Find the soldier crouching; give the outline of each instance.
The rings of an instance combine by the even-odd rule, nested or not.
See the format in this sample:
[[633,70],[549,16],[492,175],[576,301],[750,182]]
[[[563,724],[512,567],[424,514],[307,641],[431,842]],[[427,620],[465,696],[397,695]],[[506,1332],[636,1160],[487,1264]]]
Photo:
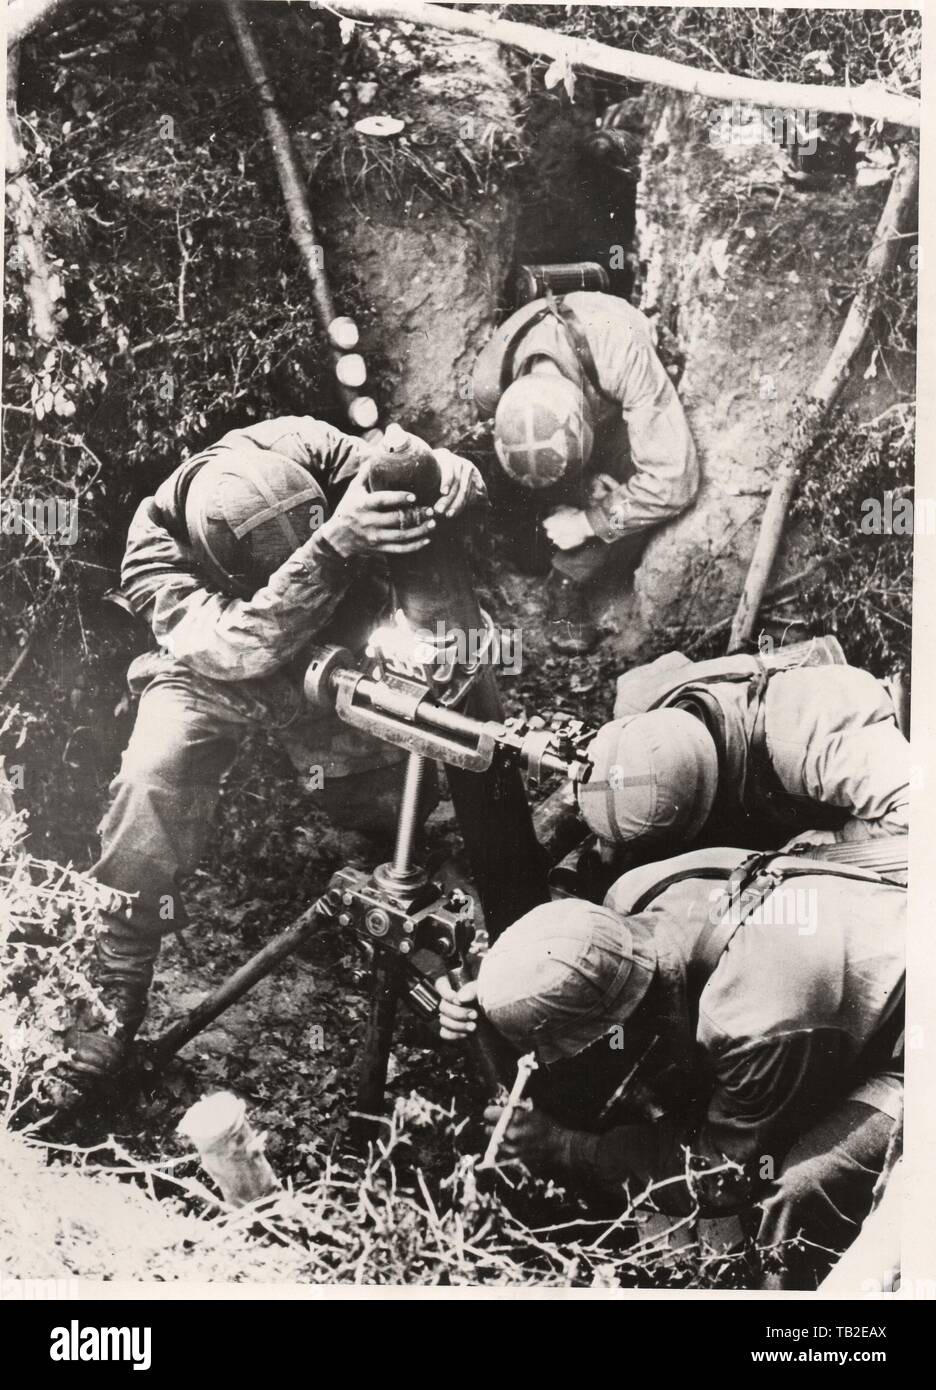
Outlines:
[[[123,595],[151,629],[158,648],[134,660],[127,679],[140,700],[136,721],[101,829],[103,850],[92,872],[101,883],[133,897],[128,911],[106,916],[91,974],[111,1021],[90,1004],[80,1003],[66,1039],[76,1081],[100,1081],[118,1073],[143,1018],[162,935],[185,922],[178,881],[196,868],[208,840],[221,784],[247,734],[258,726],[274,733],[335,825],[377,834],[389,829],[402,782],[402,752],[308,709],[301,696],[307,649],[315,642],[336,641],[358,652],[387,605],[387,588],[379,570],[382,557],[412,553],[430,544],[437,518],[454,515],[484,487],[473,465],[443,449],[435,451],[442,473],[442,493],[434,507],[417,507],[410,492],[367,490],[368,447],[362,442],[310,417],[285,417],[232,431],[206,451],[186,461],[139,507],[130,529],[121,575]],[[431,783],[421,808],[426,815],[433,805]]]

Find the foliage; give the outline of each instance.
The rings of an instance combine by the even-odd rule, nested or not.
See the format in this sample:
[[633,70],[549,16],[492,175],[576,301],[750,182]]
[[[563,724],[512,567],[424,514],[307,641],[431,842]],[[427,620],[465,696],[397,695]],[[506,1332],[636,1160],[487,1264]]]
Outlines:
[[[289,239],[285,209],[253,97],[220,6],[122,6],[118,24],[111,8],[91,6],[73,23],[27,44],[20,63],[18,109],[29,177],[46,212],[45,245],[59,317],[59,342],[43,345],[31,339],[21,267],[8,235],[3,446],[8,494],[77,499],[80,510],[80,542],[72,548],[56,538],[6,537],[1,571],[10,602],[4,617],[11,651],[38,627],[49,645],[72,623],[81,591],[112,586],[130,508],[188,454],[244,420],[294,412],[336,415],[329,360],[313,318],[308,284]],[[487,141],[462,141],[456,120],[435,130],[415,125],[397,142],[365,141],[353,131],[354,120],[373,109],[410,110],[415,76],[434,60],[411,26],[363,31],[345,44],[331,15],[259,4],[251,18],[275,55],[276,90],[322,198],[337,187],[352,200],[365,185],[410,208],[417,198],[448,202],[486,188],[512,154],[499,130]],[[367,324],[367,310],[348,291],[354,268],[336,263],[329,271],[341,284],[343,305]]]
[[[0,575],[5,601],[0,617],[0,691],[12,673],[18,695],[36,714],[39,727],[25,755],[34,835],[43,836],[53,819],[56,842],[45,850],[81,860],[93,851],[93,827],[127,729],[117,710],[128,648],[100,594],[114,586],[131,511],[187,454],[248,420],[299,411],[338,419],[330,366],[312,314],[309,287],[289,238],[287,218],[254,99],[221,7],[184,4],[138,5],[78,7],[24,44],[19,66],[18,109],[28,177],[45,211],[45,246],[59,319],[59,339],[43,346],[31,338],[23,276],[13,238],[8,235],[4,348],[3,496],[67,499],[78,504],[78,543],[56,535],[4,534],[0,540]],[[449,124],[433,132],[414,120],[399,142],[365,141],[354,133],[354,120],[374,110],[413,112],[415,79],[436,61],[411,26],[363,27],[345,44],[334,16],[307,8],[257,5],[250,15],[275,62],[276,91],[325,206],[378,190],[419,217],[427,204],[484,189],[509,155],[494,142],[460,140],[454,103]],[[370,334],[373,314],[355,287],[355,269],[326,244],[327,265],[342,304]]]
[[916,94],[920,84],[921,18],[919,10],[878,10],[694,6],[682,7],[599,5],[542,5],[506,6],[502,16],[702,68],[756,78],[794,82],[809,81],[856,85],[869,81],[884,83],[890,90]]
[[[634,1195],[615,1216],[594,1220],[553,1185],[507,1169],[496,1183],[477,1173],[478,1154],[464,1151],[464,1117],[415,1093],[399,1099],[367,1154],[321,1142],[301,1143],[295,1123],[276,1112],[291,1094],[294,1109],[307,1100],[305,1071],[297,1058],[289,1069],[289,1087],[255,1091],[266,1122],[291,1131],[292,1162],[303,1161],[290,1188],[240,1211],[229,1208],[198,1178],[193,1155],[142,1158],[112,1138],[86,1146],[39,1140],[61,1102],[62,1033],[75,1000],[95,997],[84,977],[103,907],[114,908],[110,892],[75,871],[30,857],[22,846],[22,821],[10,816],[0,822],[0,1171],[20,1198],[0,1211],[0,1273],[7,1278],[43,1278],[70,1274],[85,1278],[324,1281],[387,1284],[469,1284],[614,1287],[710,1287],[735,1282],[749,1272],[748,1254],[724,1254],[693,1234],[693,1217],[678,1222],[679,1240],[655,1217],[655,1186]],[[249,1070],[238,1074],[237,1087],[254,1091]],[[48,1156],[50,1167],[32,1162],[35,1149]],[[51,1228],[43,1213],[57,1212]]]
[[101,911],[121,902],[114,892],[67,867],[34,858],[23,846],[25,827],[20,817],[7,815],[0,819],[0,1115],[3,1127],[32,1123],[62,1095],[61,1068],[66,1055],[63,1037],[77,1000],[90,1000],[108,1017],[86,975],[96,935],[102,924]]
[[[476,1154],[452,1154],[447,1175],[432,1184],[411,1156],[415,1136],[431,1127],[453,1141],[459,1128],[454,1115],[414,1094],[400,1099],[367,1153],[327,1156],[314,1176],[241,1209],[229,1208],[198,1178],[192,1155],[144,1162],[115,1140],[87,1147],[59,1145],[0,1131],[0,1172],[21,1194],[15,1209],[0,1211],[0,1271],[7,1279],[60,1277],[271,1282],[320,1282],[376,1285],[707,1288],[736,1286],[750,1275],[750,1253],[725,1253],[693,1234],[694,1216],[680,1221],[673,1232],[655,1214],[653,1187],[639,1194],[614,1217],[591,1221],[561,1205],[561,1191],[506,1168],[498,1179],[478,1171]],[[523,1196],[535,1190],[546,1224],[532,1224],[515,1210]],[[57,1213],[50,1231],[45,1211]]]
[[[95,660],[96,631],[87,639],[81,598],[114,585],[123,530],[133,504],[188,453],[243,420],[310,408],[327,416],[335,410],[326,362],[254,103],[219,6],[129,4],[119,13],[92,5],[23,46],[18,101],[27,170],[47,215],[46,245],[61,322],[58,342],[43,346],[30,340],[20,266],[8,264],[3,439],[7,494],[68,497],[79,504],[79,542],[71,547],[56,537],[5,537],[0,572],[7,597],[0,634],[11,654],[33,643],[32,661],[58,649],[78,631],[86,660]],[[425,199],[449,202],[489,187],[518,156],[496,129],[489,142],[462,140],[457,120],[413,120],[400,142],[362,141],[353,130],[355,118],[373,111],[413,112],[413,87],[437,60],[415,25],[341,24],[328,12],[259,6],[250,14],[262,38],[276,41],[276,89],[322,197],[336,191],[352,202],[364,185],[414,211]],[[684,61],[758,77],[839,82],[881,81],[901,91],[916,91],[920,27],[917,12],[733,9],[544,5],[505,10],[510,17]],[[367,308],[352,291],[345,304],[367,324]]]
[[[75,498],[80,506],[80,542],[71,548],[54,537],[5,537],[0,571],[7,600],[0,633],[12,653],[31,641],[41,707],[33,737],[43,791],[30,781],[31,804],[53,797],[64,833],[88,834],[125,726],[104,727],[118,698],[102,624],[88,622],[84,596],[112,585],[130,510],[182,457],[242,421],[293,411],[333,414],[326,360],[257,115],[220,7],[174,4],[112,7],[90,4],[23,48],[18,104],[29,177],[42,200],[60,324],[58,342],[39,346],[30,337],[20,265],[8,264],[3,439],[7,492]],[[731,1262],[694,1244],[676,1253],[662,1236],[635,1246],[637,1214],[582,1230],[563,1213],[555,1232],[478,1186],[473,1161],[454,1144],[463,1122],[435,1102],[448,1079],[435,1054],[421,1054],[431,1100],[402,1101],[369,1160],[328,1150],[321,1115],[349,1108],[348,1056],[365,1008],[354,964],[325,965],[328,1018],[345,1020],[333,1055],[319,1068],[288,1050],[236,1063],[236,1077],[258,1102],[298,1185],[261,1213],[227,1214],[173,1158],[151,1165],[115,1148],[54,1157],[76,1160],[78,1174],[56,1161],[56,1179],[109,1167],[145,1183],[140,1204],[174,1187],[188,1214],[140,1265],[128,1248],[113,1262],[117,1225],[132,1230],[134,1219],[109,1191],[103,1204],[119,1214],[94,1245],[70,1228],[70,1269],[103,1277],[327,1279],[382,1282],[707,1286],[735,1277]],[[457,121],[437,130],[415,126],[397,146],[365,145],[353,135],[354,119],[372,109],[406,113],[415,75],[431,61],[413,26],[356,26],[347,43],[336,17],[298,6],[257,7],[251,18],[278,38],[277,89],[318,188],[353,201],[363,186],[412,209],[491,187],[517,153],[496,132],[487,144],[460,142]],[[510,17],[756,77],[885,83],[915,93],[920,28],[915,12],[732,10],[643,8],[563,5],[507,8]],[[99,887],[38,855],[7,820],[0,848],[0,1096],[9,1124],[46,1114],[67,1003],[79,996],[101,904]],[[908,652],[909,546],[901,537],[854,538],[860,499],[912,481],[912,425],[905,406],[860,429],[844,418],[828,430],[803,485],[799,513],[820,534],[831,563],[814,597],[817,627],[833,621],[850,656],[881,671],[905,666]],[[193,918],[224,920],[247,946],[268,932],[271,921],[305,905],[347,849],[291,794],[266,750],[239,763],[224,795],[225,830],[194,887]],[[542,671],[556,701],[601,719],[613,671],[598,656],[569,666],[548,657]],[[886,328],[895,342],[910,343],[914,283],[896,289]],[[80,729],[102,750],[89,775],[78,770]],[[520,703],[541,704],[542,688],[533,675],[511,692]],[[217,957],[201,981],[216,983],[231,947],[213,942]],[[367,324],[367,310],[342,278],[342,303]],[[233,1080],[209,1054],[197,1080]],[[15,1273],[34,1274],[24,1241],[0,1243],[23,1258]],[[427,1120],[439,1136],[426,1178]],[[82,1199],[71,1194],[58,1205],[75,1210]]]
[[854,411],[838,413],[818,444],[800,489],[794,512],[818,539],[818,550],[826,562],[804,593],[804,603],[814,630],[832,632],[839,638],[849,660],[882,676],[893,674],[909,677],[913,553],[911,536],[891,533],[865,534],[861,529],[866,498],[884,503],[888,492],[912,498],[913,486],[915,417],[911,403],[898,402],[873,421],[861,423]]

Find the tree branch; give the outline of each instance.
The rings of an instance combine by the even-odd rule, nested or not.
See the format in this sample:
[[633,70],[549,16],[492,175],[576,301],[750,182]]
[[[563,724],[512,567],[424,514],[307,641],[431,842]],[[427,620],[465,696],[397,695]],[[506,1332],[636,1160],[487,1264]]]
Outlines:
[[8,53],[6,117],[6,144],[7,198],[12,220],[16,259],[21,269],[33,333],[40,343],[50,343],[59,335],[50,270],[43,246],[44,217],[41,205],[25,174],[26,156],[22,143],[16,105],[19,49],[15,46]]
[[490,18],[471,12],[450,10],[436,4],[394,0],[390,3],[373,3],[369,0],[336,0],[330,5],[318,0],[318,8],[350,17],[403,21],[479,37],[588,71],[663,86],[725,102],[737,100],[761,107],[790,108],[851,115],[919,128],[921,121],[921,104],[917,98],[887,91],[880,83],[866,83],[854,88],[811,83],[788,83],[702,70],[675,61],[617,48],[598,42],[563,35],[528,24]]
[[[369,0],[313,0],[317,7],[333,14],[411,23],[478,37],[587,71],[645,83],[651,83],[724,102],[738,100],[758,107],[790,108],[856,116],[917,128],[921,125],[921,102],[915,97],[889,91],[882,84],[869,82],[853,88],[811,83],[789,83],[697,69],[691,65],[560,34],[529,24],[489,18],[476,12],[458,11],[418,0],[392,0],[388,3],[373,3]],[[11,0],[7,12],[8,45],[24,37],[39,21],[62,6],[68,0]],[[282,0],[263,0],[267,3],[278,3]]]
[[776,477],[766,503],[755,548],[732,625],[727,651],[738,651],[749,641],[781,541],[786,517],[797,483],[800,469],[814,443],[824,417],[841,392],[851,366],[865,344],[878,303],[883,279],[895,267],[901,242],[900,230],[916,202],[918,186],[918,160],[914,150],[905,145],[867,257],[864,274],[832,351],[821,373],[798,405],[798,418],[781,452]]
[[[324,250],[317,238],[303,173],[289,129],[277,105],[273,86],[261,48],[252,32],[241,0],[222,0],[246,70],[255,92],[279,179],[293,240],[301,256],[311,285],[314,307],[321,328],[328,341],[334,366],[338,368],[341,356],[328,331],[337,316],[324,266]],[[336,385],[349,418],[356,424],[356,407],[371,403],[339,380]]]

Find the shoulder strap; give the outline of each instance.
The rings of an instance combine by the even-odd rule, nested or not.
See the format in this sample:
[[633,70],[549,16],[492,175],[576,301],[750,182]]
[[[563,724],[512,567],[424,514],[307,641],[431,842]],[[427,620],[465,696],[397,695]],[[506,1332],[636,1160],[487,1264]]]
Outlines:
[[746,857],[729,875],[724,892],[710,921],[701,932],[693,947],[687,969],[690,998],[698,1000],[705,985],[740,926],[782,879],[769,871],[770,862],[775,856],[769,853],[756,853]]
[[706,692],[708,687],[715,685],[759,682],[765,687],[771,675],[756,657],[743,658],[745,665],[735,662],[734,658],[728,657],[696,664],[680,678],[675,675],[656,696],[648,708],[653,709],[661,708],[677,702],[689,692]]
[[500,399],[512,379],[513,366],[516,350],[532,323],[541,321],[550,312],[542,300],[534,300],[510,314],[494,333],[478,355],[472,378],[475,401],[482,418],[493,417]]
[[505,349],[501,364],[500,385],[503,392],[512,383],[515,358],[520,346],[532,328],[549,316],[553,316],[564,330],[585,378],[596,393],[600,395],[604,394],[600,385],[594,360],[585,332],[578,318],[562,296],[557,297],[548,289],[544,302],[520,324]]
[[545,319],[551,313],[548,303],[539,306],[520,323],[505,348],[500,367],[500,389],[501,395],[513,381],[513,372],[515,359],[520,346],[531,329]]
[[587,381],[594,391],[599,395],[605,395],[600,385],[592,352],[585,332],[577,316],[563,297],[555,297],[551,291],[547,291],[546,299],[549,312],[553,314],[564,329]]
[[749,748],[746,782],[742,792],[742,802],[755,815],[760,816],[773,825],[778,834],[794,835],[806,825],[815,829],[840,829],[849,818],[849,810],[840,806],[815,800],[809,796],[788,791],[781,781],[767,743],[766,730],[766,682],[772,673],[768,673],[755,710]]
[[823,636],[789,646],[772,653],[754,655],[736,654],[692,662],[677,652],[669,652],[653,661],[630,669],[618,676],[614,717],[658,708],[673,701],[688,684],[696,687],[747,681],[755,677],[770,679],[775,675],[795,668],[845,663],[840,646],[833,637]]
[[883,877],[893,872],[906,873],[908,869],[908,833],[881,836],[868,839],[812,845],[807,841],[789,846],[785,853],[807,855],[822,861],[854,865],[861,868],[874,870]]
[[865,869],[805,858],[795,858],[787,852],[770,851],[749,855],[730,874],[723,894],[712,917],[695,942],[688,966],[690,996],[697,999],[738,929],[744,924],[759,905],[779,886],[790,879],[803,876],[827,876],[904,887],[871,869]]
[[604,905],[617,912],[627,915],[644,911],[669,885],[691,878],[726,881],[733,869],[746,857],[748,850],[727,846],[713,846],[686,852],[636,866],[627,870],[617,878],[605,895]]

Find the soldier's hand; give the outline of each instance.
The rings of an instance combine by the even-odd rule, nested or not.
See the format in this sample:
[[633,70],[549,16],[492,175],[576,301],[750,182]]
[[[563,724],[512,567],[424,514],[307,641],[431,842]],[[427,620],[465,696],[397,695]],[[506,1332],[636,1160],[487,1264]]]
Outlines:
[[449,517],[457,516],[469,503],[486,500],[487,496],[486,487],[479,471],[470,461],[444,448],[438,448],[433,451],[441,473],[441,493],[433,508],[437,515]]
[[559,506],[543,519],[543,527],[550,541],[561,550],[567,550],[575,548],[594,536],[595,533],[585,511],[567,506]]
[[[510,1121],[497,1154],[497,1162],[521,1162],[532,1171],[562,1167],[565,1139],[569,1132],[543,1112],[535,1108],[531,1100],[527,1099],[520,1102]],[[490,1105],[484,1111],[484,1119],[488,1134],[492,1133],[503,1110],[502,1106]]]
[[416,506],[415,494],[403,491],[367,491],[365,477],[359,474],[352,482],[332,515],[319,531],[339,553],[345,556],[370,553],[391,554],[407,554],[422,549],[430,543],[436,524],[432,507]]
[[445,975],[435,981],[435,987],[441,998],[439,1009],[440,1036],[447,1041],[461,1041],[470,1036],[475,1031],[477,1022],[477,1009],[472,1007],[477,1001],[477,981],[470,981],[456,990]]

